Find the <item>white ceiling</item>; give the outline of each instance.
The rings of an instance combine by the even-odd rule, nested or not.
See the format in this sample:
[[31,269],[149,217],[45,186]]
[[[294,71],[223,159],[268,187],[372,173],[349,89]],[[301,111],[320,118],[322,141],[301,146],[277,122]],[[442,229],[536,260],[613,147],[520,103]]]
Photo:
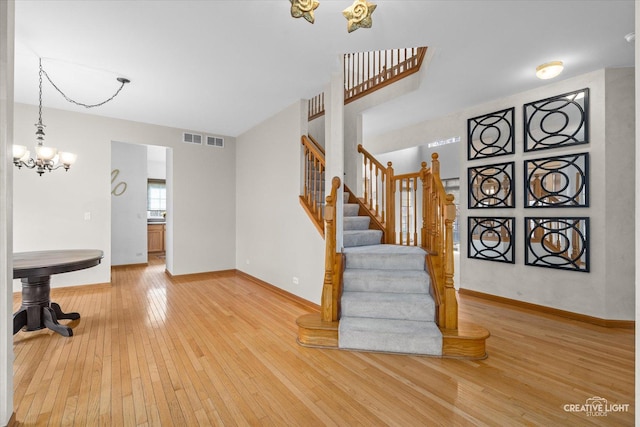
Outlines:
[[378,6],[373,15],[373,28],[348,33],[342,12],[353,0],[320,0],[313,24],[291,17],[289,0],[182,1],[86,1],[16,0],[15,101],[37,105],[38,56],[54,82],[72,98],[85,103],[96,103],[110,97],[119,85],[115,78],[122,75],[133,81],[109,104],[90,110],[66,102],[45,80],[43,104],[46,106],[235,137],[297,100],[318,94],[329,81],[341,53],[427,45],[434,55],[420,90],[364,113],[365,136],[379,133],[545,84],[534,76],[535,67],[544,62],[561,59],[566,64],[562,79],[605,67],[634,66],[634,45],[625,41],[624,36],[634,30],[634,0],[483,1],[479,0],[412,1],[373,0]]

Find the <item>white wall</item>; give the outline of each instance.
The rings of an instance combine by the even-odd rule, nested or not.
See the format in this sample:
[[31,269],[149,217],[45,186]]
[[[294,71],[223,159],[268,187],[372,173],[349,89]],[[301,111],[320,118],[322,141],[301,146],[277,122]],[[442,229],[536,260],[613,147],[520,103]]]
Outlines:
[[4,320],[0,322],[0,425],[7,425],[13,411],[13,322],[9,320],[12,312],[13,300],[11,282],[13,274],[12,261],[12,177],[13,169],[11,149],[13,142],[14,56],[14,0],[0,2],[0,201],[0,268],[0,318]]
[[111,202],[111,265],[141,264],[147,262],[147,208],[146,204],[147,194],[147,147],[142,145],[123,143],[113,141],[111,148],[111,166],[112,174],[117,173],[116,180],[112,185]]
[[[427,121],[396,131],[370,138],[365,141],[365,147],[374,153],[410,147],[458,135],[462,137],[458,153],[461,166],[461,177],[465,177],[468,164],[466,157],[466,119],[510,107],[516,106],[515,144],[516,152],[513,156],[501,156],[499,162],[515,161],[516,209],[493,209],[489,212],[467,209],[466,179],[461,179],[461,250],[460,271],[456,271],[454,279],[458,287],[606,319],[630,320],[634,318],[634,248],[632,239],[634,224],[627,218],[633,210],[633,196],[628,190],[634,174],[632,160],[634,151],[633,118],[633,70],[601,70],[581,76],[552,83],[540,88],[483,104],[436,119]],[[566,209],[524,210],[522,198],[522,159],[543,157],[552,153],[523,153],[522,104],[578,89],[590,87],[590,144],[553,150],[553,155],[589,151],[590,155],[590,208]],[[570,272],[524,265],[524,239],[522,234],[524,216],[572,216],[591,217],[590,231],[591,273]],[[466,217],[486,215],[495,216],[516,216],[516,263],[512,265],[466,258]],[[473,165],[490,164],[490,161],[475,161]]]
[[166,170],[167,164],[166,160],[167,154],[167,148],[157,146],[147,145],[147,178],[152,179],[166,180]]
[[312,136],[321,146],[325,147],[325,115],[316,118],[308,123],[308,134]]
[[[319,305],[324,272],[324,241],[299,203],[300,157],[300,135],[307,133],[305,101],[299,101],[238,137],[237,144],[236,186],[237,190],[236,209],[236,268],[262,280]],[[299,285],[293,285],[293,277],[298,277]]]
[[[173,209],[168,212],[167,242],[173,252],[171,263],[167,258],[167,269],[175,275],[231,269],[235,267],[235,138],[225,137],[224,149],[181,143],[183,130],[85,114],[44,108],[43,121],[46,125],[45,144],[78,153],[78,159],[69,172],[55,171],[40,177],[32,170],[14,170],[14,248],[16,252],[38,250],[74,248],[94,248],[104,250],[105,257],[101,265],[90,269],[52,276],[52,287],[110,282],[111,250],[111,142],[116,141],[139,144],[158,145],[172,148],[173,176],[172,195]],[[34,122],[37,118],[37,107],[15,104],[14,136],[16,141],[32,145],[34,140]],[[19,281],[14,281],[14,291],[20,291]],[[91,220],[85,220],[85,212],[90,212]]]

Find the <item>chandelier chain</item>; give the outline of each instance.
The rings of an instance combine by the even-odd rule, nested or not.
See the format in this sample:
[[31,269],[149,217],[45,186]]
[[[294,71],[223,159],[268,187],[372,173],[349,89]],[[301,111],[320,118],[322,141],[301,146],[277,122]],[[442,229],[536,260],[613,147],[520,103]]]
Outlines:
[[[74,100],[67,96],[51,79],[47,73],[43,68],[40,59],[40,86],[42,82],[42,73],[46,77],[49,82],[68,102],[81,106],[88,108],[92,108],[101,106],[107,103],[115,98],[120,92],[124,86],[129,80],[123,78],[119,78],[118,81],[121,82],[121,86],[117,90],[111,97],[102,102],[94,104],[87,104],[80,102]],[[40,90],[41,92],[41,85]]]
[[41,62],[41,58],[40,60],[40,64],[39,81],[39,117],[37,126],[44,126],[42,123],[42,76],[43,70]]

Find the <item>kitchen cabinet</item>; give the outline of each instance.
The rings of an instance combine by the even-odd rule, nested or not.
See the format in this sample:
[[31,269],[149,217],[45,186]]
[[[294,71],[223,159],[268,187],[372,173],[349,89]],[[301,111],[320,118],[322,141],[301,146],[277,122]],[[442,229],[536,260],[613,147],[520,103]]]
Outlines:
[[165,236],[166,224],[148,224],[148,253],[165,252]]

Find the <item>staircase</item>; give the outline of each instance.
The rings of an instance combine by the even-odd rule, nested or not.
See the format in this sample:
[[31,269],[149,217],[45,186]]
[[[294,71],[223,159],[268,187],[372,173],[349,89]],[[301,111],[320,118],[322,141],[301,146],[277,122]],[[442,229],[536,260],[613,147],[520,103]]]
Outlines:
[[343,274],[343,293],[341,299],[342,312],[338,332],[338,348],[345,349],[435,355],[442,355],[442,336],[435,322],[435,304],[429,293],[429,276],[425,270],[425,251],[417,247],[381,244],[382,231],[369,228],[370,216],[359,216],[360,204],[349,202],[349,193],[344,192],[344,253],[346,262]]

